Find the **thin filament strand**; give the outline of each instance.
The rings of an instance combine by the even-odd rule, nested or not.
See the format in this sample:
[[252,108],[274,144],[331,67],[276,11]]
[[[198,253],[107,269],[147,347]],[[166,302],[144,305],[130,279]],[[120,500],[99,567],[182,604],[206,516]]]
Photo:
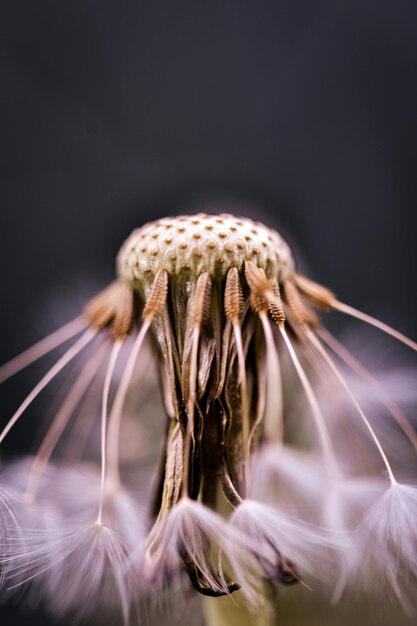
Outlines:
[[57,362],[45,375],[30,393],[14,414],[0,434],[0,445],[23,413],[27,408],[39,394],[68,363],[77,356],[82,349],[96,336],[97,331],[89,328],[78,340]]
[[393,485],[397,484],[396,480],[389,462],[373,428],[350,389],[344,378],[331,358],[313,333],[310,329],[306,329],[307,336],[321,355],[347,392],[371,436],[378,450],[386,468],[390,480]]
[[250,434],[250,430],[247,393],[247,385],[245,365],[245,358],[244,354],[241,330],[239,323],[234,323],[233,327],[238,363],[242,405],[242,445],[244,453],[244,465],[245,485],[247,490],[249,487],[249,468],[250,446],[249,438]]
[[108,452],[109,470],[109,474],[115,482],[119,482],[119,444],[121,420],[124,405],[136,362],[139,353],[145,337],[151,324],[151,320],[145,320],[142,325],[128,358],[111,410],[109,422]]
[[417,352],[417,343],[412,340],[400,332],[383,322],[350,306],[336,300],[331,306],[336,310],[356,318],[377,328],[383,332],[391,336],[404,344],[413,350]]
[[375,393],[393,417],[410,441],[417,451],[417,434],[413,426],[401,409],[390,397],[385,391],[383,387],[365,367],[327,330],[321,328],[317,333],[324,343],[351,369],[360,377],[374,387]]
[[82,318],[77,317],[48,336],[39,341],[20,354],[7,362],[0,367],[0,383],[4,382],[15,374],[32,364],[46,354],[67,341],[72,337],[80,332],[86,325]]
[[265,391],[264,378],[261,372],[261,367],[257,367],[257,374],[258,396],[256,405],[256,409],[255,418],[253,422],[249,437],[249,450],[251,447],[251,443],[255,434],[260,426],[262,422],[265,411],[266,400]]
[[93,359],[88,361],[82,369],[80,373],[48,430],[46,435],[33,462],[29,475],[25,495],[25,500],[33,502],[37,495],[42,476],[50,458],[72,414],[97,372],[101,363],[102,351],[101,349]]
[[123,342],[121,341],[116,341],[113,346],[111,353],[103,387],[102,404],[101,427],[101,482],[99,507],[96,524],[102,524],[102,518],[104,498],[106,471],[106,462],[107,454],[106,445],[107,429],[108,401],[110,388],[116,362],[119,353]]
[[267,356],[267,387],[265,425],[265,434],[270,440],[282,443],[284,435],[283,416],[283,401],[280,364],[271,326],[266,313],[262,312],[259,315],[262,325],[265,339]]
[[200,326],[198,323],[193,330],[190,363],[189,396],[187,408],[187,421],[184,444],[184,457],[182,482],[183,490],[183,496],[185,499],[188,495],[189,463],[191,444],[191,438],[194,432],[194,415],[196,395],[197,371],[197,365],[200,330]]
[[300,363],[289,338],[283,325],[282,324],[279,328],[282,335],[299,378],[302,385],[312,412],[323,450],[328,468],[329,478],[336,479],[339,475],[339,470],[337,460],[324,417],[310,383],[304,370]]

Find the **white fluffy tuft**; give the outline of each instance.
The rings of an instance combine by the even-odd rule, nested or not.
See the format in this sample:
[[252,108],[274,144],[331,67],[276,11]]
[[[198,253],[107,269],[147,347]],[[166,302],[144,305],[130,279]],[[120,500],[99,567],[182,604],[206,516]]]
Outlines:
[[273,504],[283,503],[291,505],[298,510],[300,506],[317,508],[323,497],[323,483],[326,479],[323,464],[317,454],[304,452],[285,446],[273,444],[264,444],[254,457],[252,465],[252,476],[250,494],[255,500],[267,501]]
[[[213,591],[220,595],[225,595],[230,592],[229,585],[223,572],[223,556],[238,574],[252,558],[249,542],[245,536],[231,526],[221,517],[203,505],[184,497],[178,504],[174,506],[161,522],[157,523],[152,534],[146,558],[145,569],[145,574],[149,582],[153,585],[163,584],[167,577],[177,574],[182,564],[181,556],[185,551],[190,564],[197,570],[201,579],[210,586]],[[213,554],[218,556],[212,560]]]
[[29,603],[45,602],[51,612],[60,616],[69,612],[75,619],[104,607],[121,608],[126,624],[131,597],[140,592],[140,580],[136,565],[142,558],[146,541],[145,502],[140,503],[139,495],[136,499],[121,485],[108,482],[104,496],[103,513],[104,525],[93,524],[97,514],[100,495],[100,473],[94,465],[83,462],[77,469],[51,464],[43,478],[37,500],[25,503],[24,494],[31,463],[14,464],[14,472],[10,467],[6,477],[19,490],[15,496],[0,491],[0,572],[4,580],[4,597],[22,588],[27,590],[26,596]]
[[121,607],[124,623],[128,623],[129,609],[135,581],[133,571],[128,566],[129,547],[115,532],[103,525],[91,524],[83,527],[48,531],[24,531],[24,541],[17,546],[11,536],[9,547],[9,556],[5,560],[8,566],[6,585],[10,590],[31,583],[28,599],[45,600],[49,610],[58,615],[71,614],[75,620],[99,608],[114,608]]
[[256,546],[256,552],[269,578],[274,579],[273,569],[275,569],[275,581],[280,582],[278,569],[287,563],[291,569],[294,565],[294,574],[301,578],[306,574],[312,574],[319,579],[325,580],[331,573],[331,566],[334,559],[335,541],[331,533],[314,525],[306,523],[288,513],[283,509],[251,500],[245,500],[234,512],[230,521],[232,525],[247,536],[250,544]]
[[15,536],[17,543],[17,539],[20,535],[20,525],[18,519],[18,514],[15,506],[20,504],[18,500],[8,492],[2,489],[0,491],[0,589],[2,588],[7,574],[7,561],[6,563],[9,540],[11,536]]
[[415,587],[417,580],[417,488],[413,486],[394,484],[370,507],[357,527],[354,534],[353,547],[348,559],[349,567],[347,573],[356,584],[365,589],[378,592],[391,590],[406,607],[408,603],[407,592],[409,586]]

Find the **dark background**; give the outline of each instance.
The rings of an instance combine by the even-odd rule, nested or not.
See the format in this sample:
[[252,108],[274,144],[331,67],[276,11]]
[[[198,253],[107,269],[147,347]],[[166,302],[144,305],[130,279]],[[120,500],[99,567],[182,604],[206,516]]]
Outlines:
[[[214,2],[73,0],[69,2],[18,0],[0,3],[1,56],[0,107],[0,172],[1,362],[74,315],[90,293],[112,279],[115,253],[128,232],[147,220],[174,213],[205,209],[252,215],[282,229],[301,257],[310,274],[335,289],[342,299],[377,315],[415,337],[417,304],[415,285],[417,178],[417,10],[415,0],[351,1],[276,0],[269,2],[230,1]],[[17,402],[19,385],[13,382],[3,394],[2,411],[8,416]],[[16,450],[28,447],[32,433],[12,440]],[[8,626],[20,616],[1,609],[0,622]],[[47,624],[43,616],[31,617],[31,624]]]

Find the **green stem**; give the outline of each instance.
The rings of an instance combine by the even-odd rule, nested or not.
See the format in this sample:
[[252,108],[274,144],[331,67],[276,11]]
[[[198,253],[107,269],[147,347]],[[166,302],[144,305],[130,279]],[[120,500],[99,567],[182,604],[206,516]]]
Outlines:
[[215,598],[204,598],[204,613],[206,626],[273,626],[274,622],[274,612],[271,604],[266,598],[263,606],[258,606],[256,609],[250,608],[241,591],[229,597]]

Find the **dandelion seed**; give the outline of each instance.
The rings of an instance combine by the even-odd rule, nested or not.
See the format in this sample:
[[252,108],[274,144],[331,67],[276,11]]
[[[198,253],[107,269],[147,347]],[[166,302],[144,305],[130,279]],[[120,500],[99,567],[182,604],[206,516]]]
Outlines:
[[340,581],[335,593],[336,600],[340,597],[350,577],[356,585],[377,594],[386,594],[391,591],[395,594],[406,609],[411,610],[417,576],[417,545],[416,530],[417,508],[417,490],[415,486],[394,484],[370,506],[361,520],[356,526],[344,576]]
[[[375,579],[375,587],[389,586],[403,602],[406,584],[417,576],[416,488],[400,482],[390,443],[380,436],[378,424],[367,414],[345,374],[331,356],[328,347],[371,388],[394,424],[416,449],[417,436],[410,419],[378,383],[321,325],[320,311],[340,312],[372,325],[416,351],[417,344],[389,326],[339,301],[329,290],[297,273],[290,249],[279,233],[249,219],[201,214],[157,220],[135,230],[122,247],[117,260],[118,279],[91,300],[82,315],[1,368],[1,382],[60,345],[80,335],[30,393],[0,433],[0,444],[46,386],[91,343],[92,350],[50,427],[33,461],[3,471],[4,492],[0,492],[0,567],[4,587],[26,586],[45,600],[58,615],[69,613],[77,618],[104,603],[119,604],[125,624],[135,595],[181,583],[207,596],[229,595],[241,587],[252,605],[260,604],[266,582],[281,586],[317,579],[335,587],[335,598],[360,572]],[[122,431],[136,422],[145,434],[154,427],[141,409],[144,391],[141,378],[132,384],[146,352],[151,353],[158,368],[166,419],[159,429],[163,440],[156,481],[140,478],[137,465],[127,468]],[[76,422],[89,426],[73,429],[74,464],[62,464],[52,458],[77,411]],[[99,423],[100,459],[80,460],[93,418]],[[311,423],[308,436],[299,442],[289,421],[298,405],[303,423]],[[83,409],[83,399],[89,388],[99,389],[100,407]],[[351,434],[348,447],[338,428],[341,396],[350,408],[343,417],[345,431]],[[100,348],[93,342],[96,337],[107,338]],[[126,485],[126,475],[134,476],[133,487]],[[137,399],[133,412],[131,398]]]
[[7,567],[6,573],[7,591],[14,591],[22,585],[32,584],[32,597],[41,594],[50,610],[57,615],[70,614],[76,619],[100,607],[120,606],[124,624],[128,623],[130,606],[132,599],[133,580],[137,584],[137,580],[127,566],[129,553],[128,545],[109,527],[98,524],[78,525],[71,528],[59,525],[58,519],[53,526],[42,532],[26,530],[23,534],[23,542],[18,543],[18,550],[11,537],[8,557],[4,561]]
[[245,500],[234,512],[231,518],[231,524],[248,536],[256,547],[262,563],[262,552],[265,551],[265,572],[271,581],[287,585],[299,582],[301,575],[301,571],[315,574],[318,579],[330,573],[324,565],[326,561],[332,562],[327,549],[333,547],[331,535],[324,530],[301,521],[283,509],[251,500]]
[[301,507],[315,509],[310,513],[316,513],[322,500],[323,485],[326,481],[326,474],[319,454],[309,451],[298,450],[288,446],[279,445],[272,443],[266,443],[253,455],[252,468],[252,491],[251,495],[263,501],[278,504],[284,502],[287,508],[292,505],[295,511]]
[[145,575],[150,582],[160,584],[178,574],[181,565],[185,568],[195,589],[204,595],[211,596],[218,596],[227,595],[240,588],[238,584],[227,581],[222,571],[216,571],[210,553],[210,546],[216,548],[218,552],[227,554],[232,562],[244,555],[246,540],[244,536],[233,532],[231,527],[220,517],[209,509],[187,497],[183,497],[155,526],[149,540],[145,568]]

